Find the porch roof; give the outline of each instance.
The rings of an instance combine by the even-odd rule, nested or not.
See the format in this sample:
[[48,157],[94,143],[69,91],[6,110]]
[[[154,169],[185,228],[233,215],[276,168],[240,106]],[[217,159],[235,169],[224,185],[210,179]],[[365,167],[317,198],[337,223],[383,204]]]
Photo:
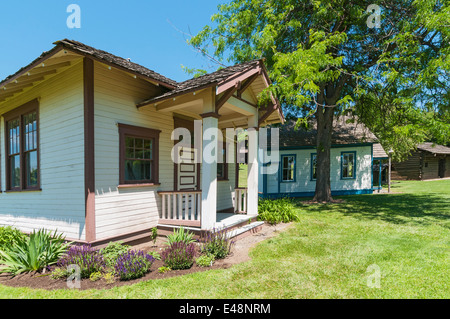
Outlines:
[[[269,101],[262,105],[258,105],[258,95],[271,84],[263,59],[259,59],[223,68],[214,72],[179,83],[175,89],[150,98],[137,104],[138,108],[149,106],[156,106],[158,111],[178,111],[189,107],[193,110],[192,114],[200,112],[200,108],[195,109],[195,104],[202,103],[198,100],[201,94],[214,89],[215,103],[215,112],[218,116],[222,116],[219,120],[220,127],[241,126],[246,126],[246,117],[253,113],[252,109],[258,109],[259,125],[278,123],[284,123],[285,119],[279,102],[275,97],[271,96]],[[250,89],[253,99],[244,98],[244,92]]]

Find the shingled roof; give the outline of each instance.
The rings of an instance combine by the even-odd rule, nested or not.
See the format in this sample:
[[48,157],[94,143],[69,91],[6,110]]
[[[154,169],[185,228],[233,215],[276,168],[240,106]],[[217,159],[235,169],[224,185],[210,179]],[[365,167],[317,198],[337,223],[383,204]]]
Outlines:
[[178,83],[154,71],[140,65],[132,62],[127,59],[122,58],[105,51],[96,49],[90,46],[84,44],[77,41],[65,39],[56,42],[53,44],[60,45],[66,48],[85,54],[89,55],[98,59],[118,66],[158,81],[164,83],[168,84],[171,86],[176,87]]
[[241,73],[254,68],[259,64],[261,60],[253,60],[251,61],[235,65],[220,69],[214,72],[210,73],[178,83],[175,89],[158,96],[142,102],[141,101],[140,105],[148,104],[163,100],[180,95],[204,88],[209,87],[216,85],[234,75],[238,73]]
[[427,143],[423,143],[417,146],[417,149],[429,152],[433,154],[444,155],[450,155],[450,148],[442,145],[435,144],[430,142],[425,142]]
[[158,73],[140,65],[105,51],[96,49],[92,47],[73,40],[64,39],[59,41],[54,42],[55,47],[48,51],[43,52],[39,57],[26,66],[22,68],[15,73],[7,77],[2,81],[0,82],[0,86],[5,83],[10,79],[20,74],[38,62],[47,58],[62,48],[84,55],[90,56],[101,62],[103,61],[108,64],[113,65],[134,73],[148,78],[162,84],[170,89],[175,89],[179,83]]
[[[377,142],[377,137],[362,124],[356,122],[352,123],[347,121],[351,119],[347,117],[341,117],[334,120],[332,138],[332,145],[354,144],[363,143],[373,143]],[[290,148],[294,147],[311,146],[316,146],[317,126],[314,120],[310,122],[310,129],[301,128],[295,129],[295,123],[297,122],[291,120],[281,127],[279,132],[280,148],[286,147]]]

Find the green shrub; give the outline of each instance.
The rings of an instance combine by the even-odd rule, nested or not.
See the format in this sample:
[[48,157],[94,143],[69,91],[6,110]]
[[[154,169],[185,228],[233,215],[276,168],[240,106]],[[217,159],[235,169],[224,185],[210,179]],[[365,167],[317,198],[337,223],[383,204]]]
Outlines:
[[260,199],[259,204],[258,213],[259,211],[258,220],[267,222],[272,225],[280,223],[286,223],[294,221],[299,221],[298,213],[297,215],[296,208],[292,200],[285,198],[273,200],[269,199]]
[[105,274],[104,274],[103,278],[106,282],[108,284],[113,284],[115,282],[115,278],[114,273],[110,272],[109,272]]
[[182,242],[186,244],[187,245],[192,243],[195,242],[194,238],[194,234],[186,230],[182,227],[181,226],[178,230],[174,230],[174,232],[173,233],[168,235],[167,237],[167,241],[168,245],[173,245],[171,244]]
[[152,256],[155,260],[161,260],[161,257],[159,253],[155,251],[151,251],[147,253]]
[[55,279],[62,279],[67,277],[68,276],[68,272],[67,269],[65,269],[57,267],[58,268],[53,269],[50,275],[50,278]]
[[156,244],[157,236],[158,236],[157,231],[157,227],[153,227],[152,229],[151,238],[152,242],[153,240],[153,244]]
[[202,255],[195,260],[197,265],[201,267],[211,267],[215,259],[214,256],[210,255]]
[[96,272],[91,273],[89,277],[90,281],[94,281],[93,282],[100,280],[103,276],[101,272],[98,271]]
[[28,236],[21,238],[12,246],[0,251],[1,262],[5,265],[0,271],[0,273],[9,273],[16,275],[23,272],[40,271],[46,267],[54,264],[58,261],[60,257],[64,255],[68,249],[70,243],[65,243],[65,239],[61,234],[56,236],[56,230],[53,234],[44,230],[40,230],[38,231],[33,231],[28,238]]
[[161,273],[165,273],[171,271],[171,268],[169,267],[162,266],[158,268],[158,272]]
[[129,245],[124,245],[123,242],[110,242],[106,247],[100,250],[100,254],[102,255],[106,266],[113,268],[116,263],[118,257],[128,251],[130,247]]
[[0,250],[6,250],[10,247],[14,246],[16,243],[25,239],[26,235],[19,230],[10,226],[6,226],[4,227],[0,227]]

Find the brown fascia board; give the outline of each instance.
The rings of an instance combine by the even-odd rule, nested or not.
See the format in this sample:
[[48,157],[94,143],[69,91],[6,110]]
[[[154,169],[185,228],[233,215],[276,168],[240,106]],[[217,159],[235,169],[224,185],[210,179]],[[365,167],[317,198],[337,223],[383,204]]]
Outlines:
[[217,82],[214,82],[185,90],[171,94],[167,96],[161,96],[146,100],[136,105],[137,108],[139,108],[153,104],[158,103],[164,102],[164,101],[178,97],[186,94],[191,93],[208,88],[213,87],[217,85]]
[[5,86],[10,83],[37,66],[56,54],[62,50],[64,48],[57,46],[55,46],[55,47],[48,51],[44,52],[36,59],[26,66],[20,69],[15,73],[11,75],[6,78],[1,82],[0,83],[0,88]]

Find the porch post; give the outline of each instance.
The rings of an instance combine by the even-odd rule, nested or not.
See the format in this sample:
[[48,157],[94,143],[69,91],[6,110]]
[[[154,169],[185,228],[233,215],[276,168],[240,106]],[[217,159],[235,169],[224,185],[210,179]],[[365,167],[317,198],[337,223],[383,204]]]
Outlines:
[[258,171],[259,167],[258,162],[258,116],[256,115],[248,118],[248,129],[249,127],[248,136],[249,140],[248,147],[248,168],[247,191],[247,215],[251,215],[254,216],[258,215]]
[[218,153],[218,144],[217,135],[215,138],[211,136],[212,129],[217,131],[218,127],[218,116],[215,112],[215,96],[212,94],[211,99],[205,98],[202,117],[202,153],[201,176],[202,199],[201,212],[201,229],[206,230],[214,228],[216,222],[217,206],[217,160],[205,160],[211,153],[211,149],[214,148]]

